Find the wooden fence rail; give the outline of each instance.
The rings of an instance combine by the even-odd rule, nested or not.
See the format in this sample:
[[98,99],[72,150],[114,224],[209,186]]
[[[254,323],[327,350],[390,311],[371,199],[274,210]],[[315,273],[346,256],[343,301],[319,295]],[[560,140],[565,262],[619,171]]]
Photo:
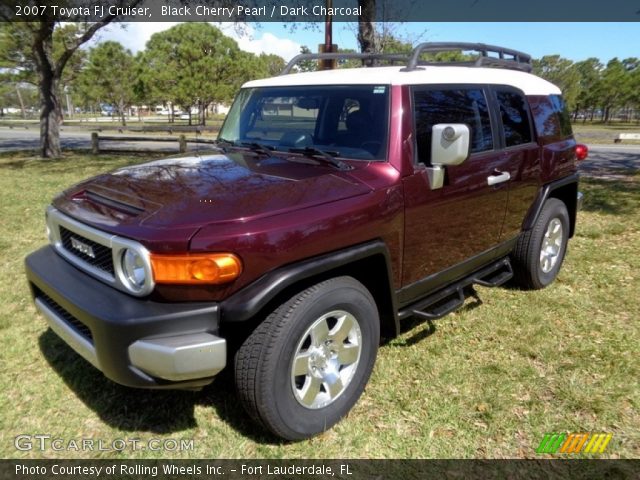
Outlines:
[[216,141],[211,139],[188,138],[183,134],[176,137],[152,136],[107,136],[101,135],[97,132],[92,132],[91,137],[91,147],[92,153],[96,155],[100,153],[100,142],[155,142],[168,143],[177,141],[179,145],[179,152],[182,153],[187,152],[187,143],[210,144],[215,144]]

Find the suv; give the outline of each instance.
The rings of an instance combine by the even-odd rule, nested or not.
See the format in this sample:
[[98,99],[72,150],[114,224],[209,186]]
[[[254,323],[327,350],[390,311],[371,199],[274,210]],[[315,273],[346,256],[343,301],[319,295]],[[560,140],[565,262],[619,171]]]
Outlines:
[[[539,289],[553,282],[561,266],[579,207],[577,160],[586,157],[586,147],[576,144],[559,88],[531,74],[530,56],[501,47],[456,43],[419,45],[410,56],[385,58],[403,65],[299,73],[250,82],[242,87],[223,125],[215,149],[123,168],[82,182],[56,197],[45,213],[50,243],[26,258],[27,275],[36,305],[53,331],[111,380],[132,387],[192,389],[205,386],[227,365],[234,370],[239,397],[251,416],[273,433],[289,440],[306,438],[330,428],[351,409],[363,391],[373,367],[381,337],[397,336],[403,321],[410,317],[437,319],[461,306],[474,284],[493,287],[512,279],[525,289]],[[481,52],[475,60],[445,64],[424,61],[424,53],[461,49]],[[383,55],[350,55],[342,57],[384,62]]]

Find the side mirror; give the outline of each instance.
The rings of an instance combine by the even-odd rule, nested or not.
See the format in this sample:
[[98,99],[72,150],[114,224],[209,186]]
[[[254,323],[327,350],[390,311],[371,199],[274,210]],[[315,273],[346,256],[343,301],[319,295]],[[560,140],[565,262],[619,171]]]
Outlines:
[[462,163],[468,158],[470,150],[470,130],[468,126],[463,124],[437,124],[432,127],[431,158],[432,167],[428,167],[427,170],[431,189],[443,188],[445,172],[444,167],[458,165]]

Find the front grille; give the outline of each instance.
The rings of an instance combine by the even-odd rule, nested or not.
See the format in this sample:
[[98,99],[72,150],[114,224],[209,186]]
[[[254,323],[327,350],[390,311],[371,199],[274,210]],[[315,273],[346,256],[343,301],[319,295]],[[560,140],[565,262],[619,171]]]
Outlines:
[[93,344],[93,337],[90,329],[82,322],[67,311],[39,289],[36,289],[36,298],[39,298],[46,306],[52,310],[72,328],[86,339]]
[[[60,238],[64,249],[71,254],[79,258],[85,262],[95,267],[112,275],[115,275],[111,248],[105,246],[86,238],[71,231],[62,226],[59,226],[60,232]],[[94,253],[93,257],[73,247],[72,242],[72,237],[78,241],[90,247]]]

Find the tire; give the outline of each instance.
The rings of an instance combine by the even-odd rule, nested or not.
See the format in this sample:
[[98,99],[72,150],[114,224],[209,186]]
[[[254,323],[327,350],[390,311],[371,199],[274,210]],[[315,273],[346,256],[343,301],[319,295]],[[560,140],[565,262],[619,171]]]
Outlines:
[[538,218],[532,229],[521,233],[517,243],[512,253],[512,261],[514,272],[514,280],[521,287],[525,289],[540,289],[545,287],[555,280],[563,262],[567,247],[570,224],[567,208],[563,202],[555,198],[551,198],[546,201]]
[[342,276],[319,283],[294,296],[272,312],[244,342],[235,355],[235,377],[237,390],[242,403],[252,418],[276,435],[288,440],[301,440],[328,430],[350,411],[362,393],[373,369],[380,337],[379,317],[375,301],[367,289],[353,278]]

